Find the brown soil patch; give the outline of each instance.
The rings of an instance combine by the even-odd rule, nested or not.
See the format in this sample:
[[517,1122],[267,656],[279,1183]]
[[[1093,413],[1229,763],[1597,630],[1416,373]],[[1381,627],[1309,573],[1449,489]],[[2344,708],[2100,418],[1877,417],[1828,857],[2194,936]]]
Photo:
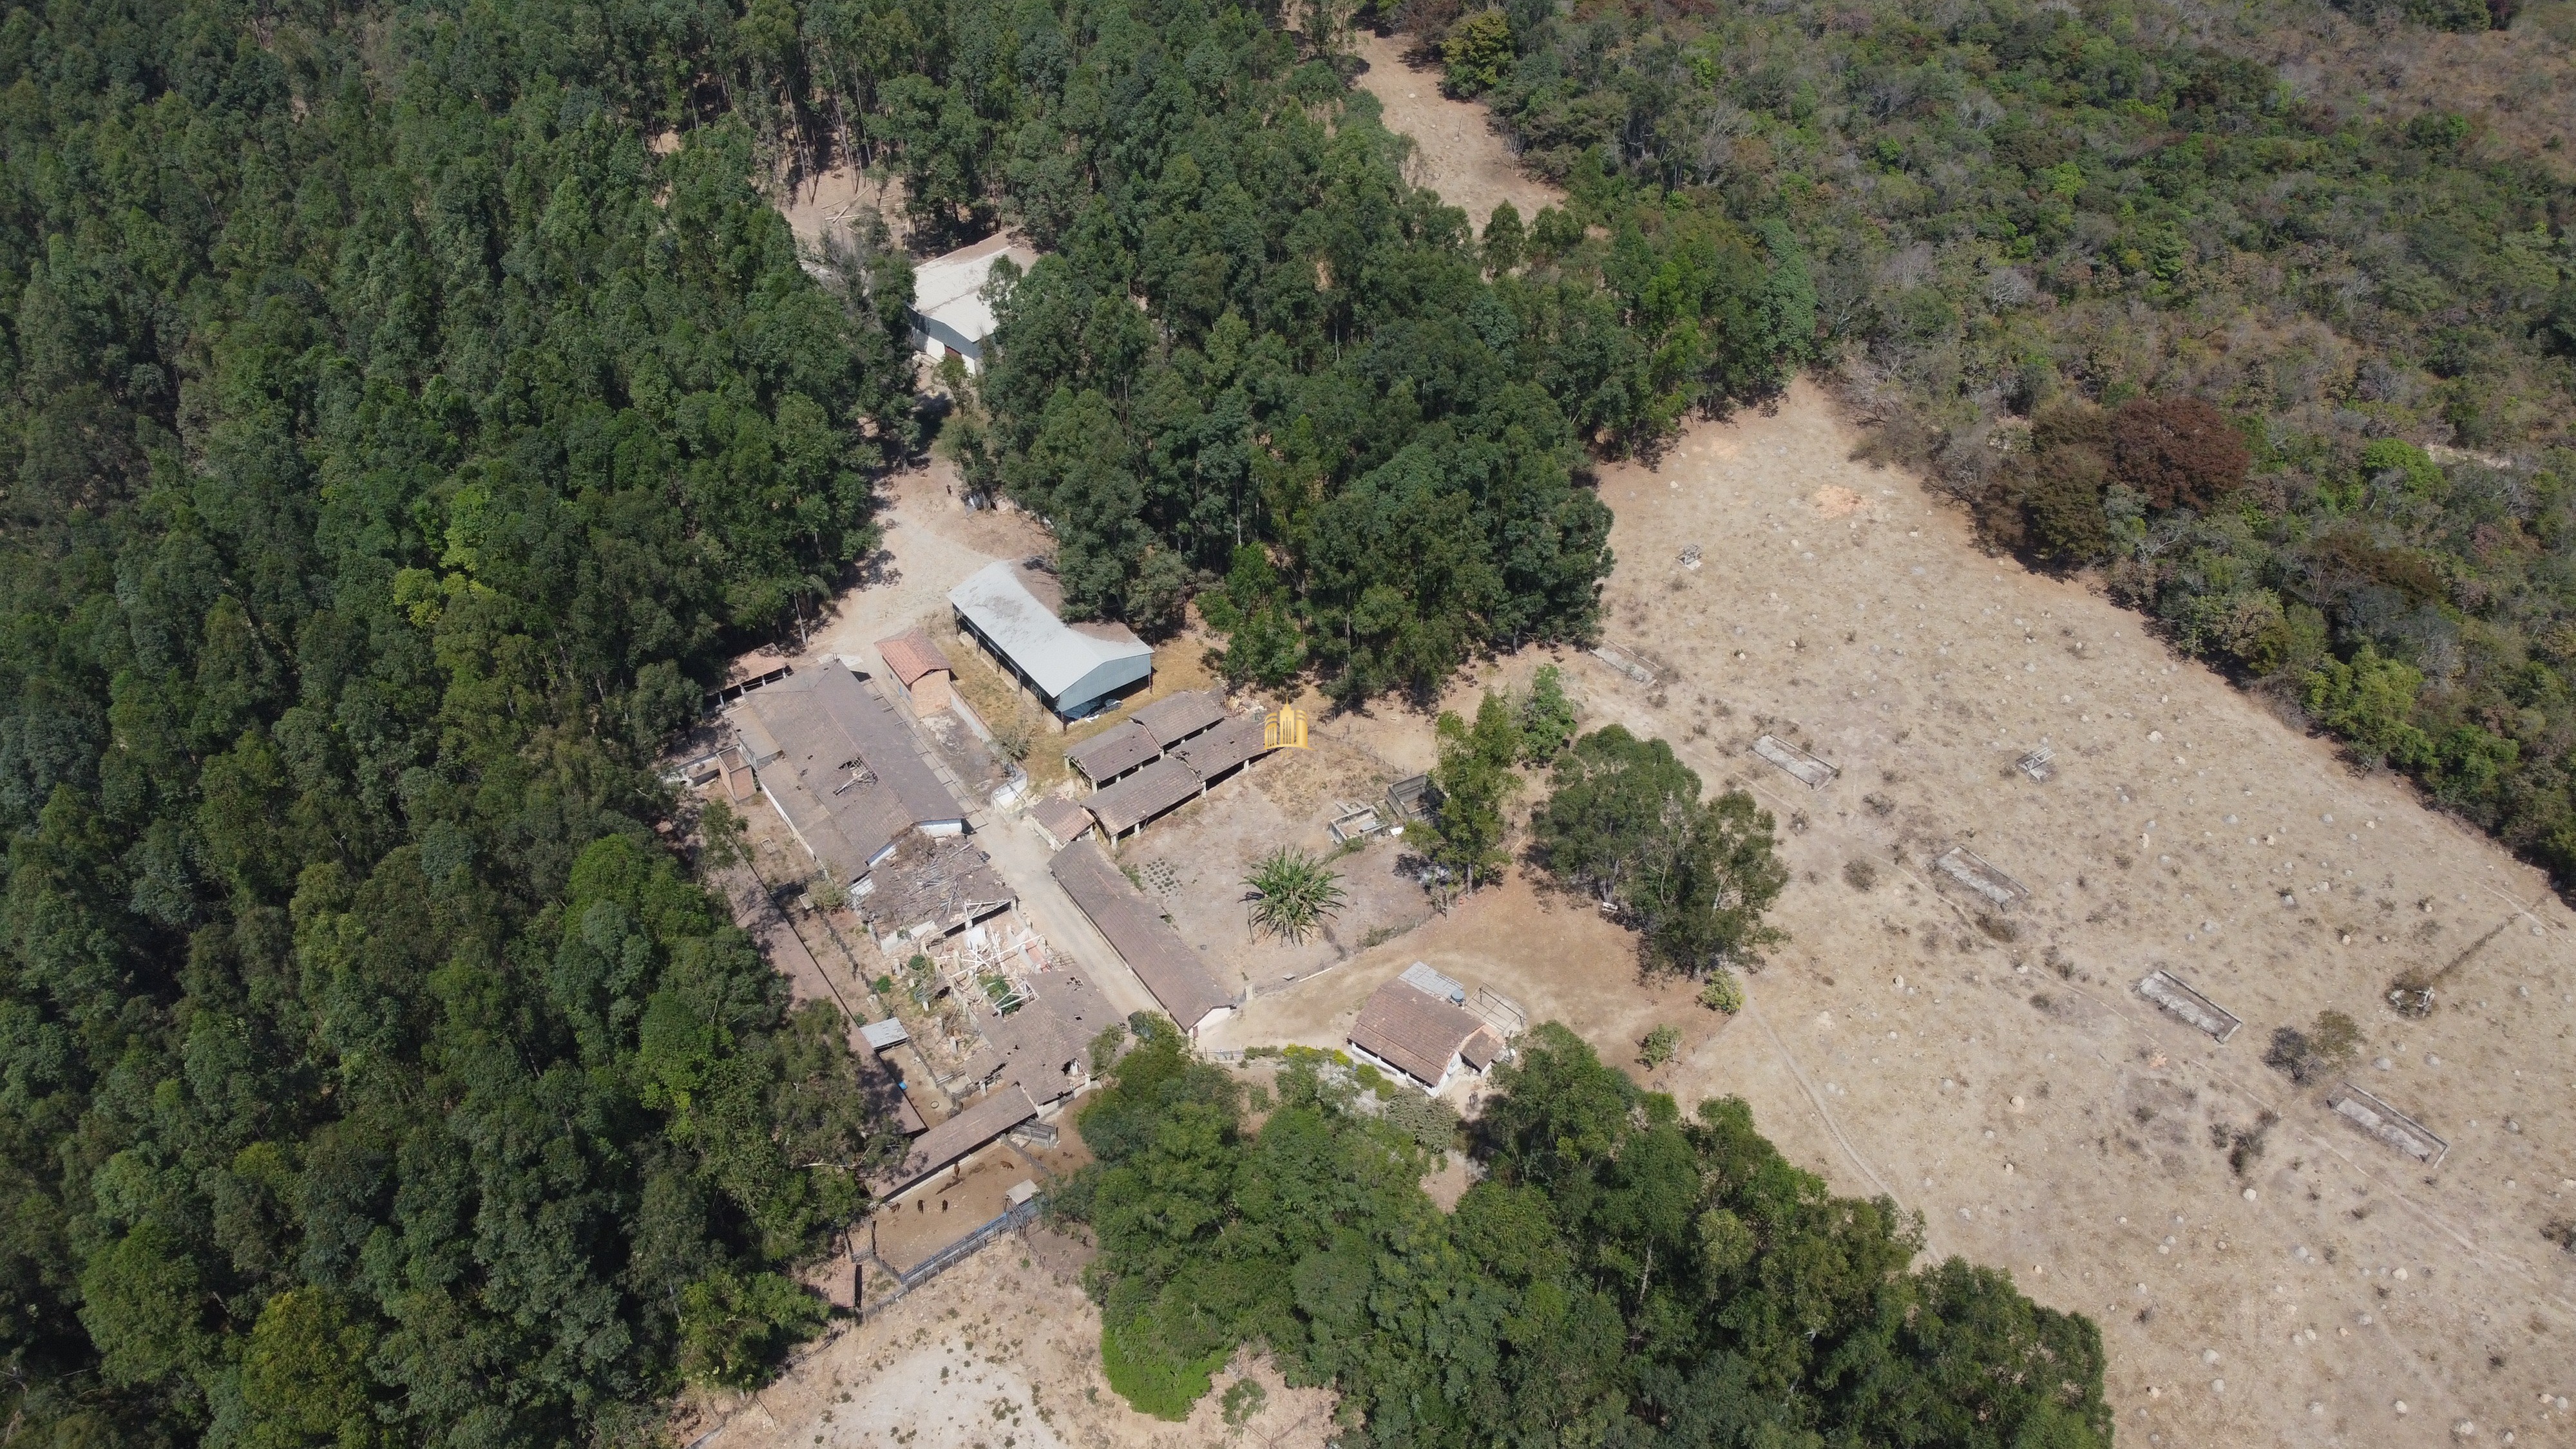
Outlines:
[[[1266,1360],[1240,1354],[1185,1423],[1167,1423],[1134,1412],[1110,1389],[1099,1369],[1099,1313],[1078,1285],[1080,1249],[1037,1228],[996,1242],[863,1324],[851,1325],[807,1351],[782,1379],[750,1397],[711,1397],[684,1404],[672,1440],[713,1449],[873,1449],[899,1444],[906,1449],[1167,1449],[1234,1441],[1267,1449],[1320,1449],[1330,1435],[1333,1397],[1326,1389],[1290,1389]],[[1223,1391],[1244,1376],[1263,1384],[1264,1405],[1238,1432],[1222,1422]]]
[[844,165],[801,178],[783,189],[786,194],[777,206],[800,245],[819,252],[825,234],[837,233],[846,241],[864,212],[875,210],[898,236],[906,229],[902,181],[889,177],[873,177],[852,166]]
[[1360,33],[1354,50],[1368,65],[1356,82],[1379,100],[1387,128],[1410,135],[1417,146],[1406,179],[1437,192],[1445,203],[1462,209],[1480,235],[1495,206],[1509,200],[1526,222],[1542,207],[1562,204],[1565,193],[1524,171],[1506,140],[1495,130],[1484,106],[1444,96],[1438,69],[1414,69],[1403,60],[1403,38]]

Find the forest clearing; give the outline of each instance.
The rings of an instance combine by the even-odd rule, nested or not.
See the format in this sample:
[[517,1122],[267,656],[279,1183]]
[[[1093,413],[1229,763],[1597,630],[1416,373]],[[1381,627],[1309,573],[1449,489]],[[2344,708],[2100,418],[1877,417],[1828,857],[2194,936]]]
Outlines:
[[2566,145],[2576,0],[2140,0],[1346,7],[1072,0],[238,8],[80,1],[11,11],[0,214],[0,1407],[23,1445],[513,1445],[1543,1445],[2569,1442],[2575,1321],[2576,246]]
[[[1653,687],[1558,650],[1589,729],[1611,721],[1666,740],[1712,784],[1741,782],[1775,815],[1794,878],[1775,915],[1790,935],[1730,1020],[1634,970],[1632,939],[1585,906],[1517,879],[1291,983],[1257,972],[1259,996],[1211,1044],[1338,1046],[1362,998],[1417,958],[1572,1026],[1616,1062],[1659,1021],[1683,1028],[1682,1057],[1645,1081],[1684,1100],[1740,1094],[1781,1149],[1847,1194],[1888,1196],[1925,1218],[1929,1251],[2009,1268],[2023,1293],[2102,1323],[2119,1428],[2153,1443],[2443,1443],[2463,1424],[2560,1443],[2576,1276],[2541,1229],[2576,1212],[2576,1125],[2565,1045],[2576,1032],[2576,924],[2540,874],[2385,774],[2363,775],[2203,666],[2177,657],[2100,594],[1985,553],[1966,519],[1913,475],[1856,461],[1864,437],[1823,390],[1802,380],[1776,408],[1691,427],[1657,466],[1610,464],[1600,487],[1615,516],[1604,637],[1657,672]],[[2350,1076],[2448,1137],[2452,1152],[2429,1175],[2325,1109],[2326,1081],[2295,1085],[2261,1064],[2265,1039],[2329,1009],[2365,1024]],[[1171,908],[1212,928],[1230,912],[1234,876],[1202,844],[1244,853],[1279,829],[1320,837],[1317,821],[1268,812],[1248,831],[1211,802],[1154,828],[1130,852],[1194,862],[1199,880]],[[1385,780],[1429,765],[1428,718],[1383,705],[1319,722],[1319,732]],[[2224,1046],[2157,1012],[2134,988],[2154,969],[2170,969],[2248,1023]],[[2030,902],[2005,915],[1936,878],[1931,858],[1962,841],[2030,887]],[[1082,1443],[1133,1443],[1146,1423],[1110,1397],[1052,1404]],[[1429,176],[1475,178],[1511,163],[1498,137],[1450,124]],[[1841,772],[1813,791],[1750,752],[1764,732],[1792,738]],[[2451,967],[2429,1019],[2400,1019],[2382,997],[2400,974]],[[1469,713],[1482,688],[1524,686],[1543,650],[1489,664],[1442,703]],[[984,1311],[984,1279],[959,1273],[920,1289],[921,1311]],[[722,1442],[801,1444],[819,1420],[785,1413],[774,1438],[737,1419]],[[861,1392],[889,1383],[837,1343],[820,1357]],[[2055,753],[2044,784],[2015,766],[2041,748]]]

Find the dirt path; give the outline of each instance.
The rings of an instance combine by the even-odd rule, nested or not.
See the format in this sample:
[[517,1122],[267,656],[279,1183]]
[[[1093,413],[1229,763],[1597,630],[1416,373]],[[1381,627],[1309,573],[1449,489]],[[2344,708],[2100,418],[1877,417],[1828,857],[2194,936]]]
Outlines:
[[1407,179],[1436,191],[1447,204],[1464,209],[1479,235],[1496,206],[1508,199],[1526,222],[1542,207],[1562,203],[1564,193],[1523,171],[1504,138],[1491,127],[1486,109],[1476,103],[1448,99],[1442,93],[1437,69],[1415,70],[1402,60],[1403,39],[1360,33],[1355,52],[1368,64],[1357,83],[1382,102],[1384,124],[1413,138],[1417,148]]

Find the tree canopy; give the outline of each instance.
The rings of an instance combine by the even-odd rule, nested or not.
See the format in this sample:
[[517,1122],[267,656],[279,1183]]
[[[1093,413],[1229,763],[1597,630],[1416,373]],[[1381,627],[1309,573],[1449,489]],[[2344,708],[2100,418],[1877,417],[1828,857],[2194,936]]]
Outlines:
[[[2576,246],[2576,178],[2563,154],[2564,24],[2506,0],[2360,0],[2206,9],[2156,0],[2118,6],[1983,0],[1931,9],[1883,0],[1833,6],[1469,4],[1416,0],[1399,12],[1426,48],[1445,49],[1452,89],[1491,104],[1529,163],[1572,193],[1529,227],[1530,246],[1560,271],[1599,272],[1643,346],[1657,346],[1669,259],[1710,228],[1760,240],[1777,265],[1763,307],[1813,322],[1812,350],[1879,422],[1871,449],[1916,464],[1975,508],[1992,541],[2056,568],[2100,568],[2115,596],[2149,613],[2172,642],[2253,684],[2343,738],[2415,775],[2440,801],[2573,882],[2576,875]],[[2382,692],[2413,670],[2408,697],[2356,712],[2342,671],[2362,670]],[[1744,309],[1766,296],[1750,279],[1723,288]]]
[[1723,969],[1782,939],[1761,917],[1788,882],[1788,869],[1775,856],[1772,818],[1739,788],[1703,801],[1700,781],[1663,740],[1640,740],[1613,724],[1578,739],[1556,762],[1553,792],[1530,821],[1536,856],[1563,882],[1592,894],[1639,930],[1645,957],[1656,966],[1695,976]]
[[1552,1022],[1525,1034],[1469,1136],[1485,1175],[1445,1214],[1417,1186],[1430,1152],[1398,1119],[1419,1094],[1390,1085],[1374,1094],[1325,1054],[1291,1049],[1258,1129],[1246,1124],[1242,1090],[1225,1069],[1194,1061],[1168,1025],[1146,1035],[1078,1121],[1097,1159],[1057,1202],[1096,1231],[1102,1250],[1089,1281],[1104,1310],[1103,1358],[1113,1386],[1146,1411],[1181,1418],[1237,1344],[1266,1345],[1292,1382],[1330,1383],[1342,1394],[1342,1439],[1382,1446],[1557,1445],[1570,1439],[1622,1445],[2108,1445],[2099,1332],[2089,1320],[2032,1305],[2002,1273],[1951,1259],[1917,1270],[1921,1227],[1887,1200],[1838,1199],[1759,1137],[1741,1100],[1709,1100],[1687,1115],[1669,1097],[1645,1092]]
[[814,1322],[814,1300],[787,1276],[857,1207],[874,1132],[834,1014],[803,1010],[652,828],[672,809],[648,762],[739,646],[787,630],[873,542],[868,475],[909,437],[912,404],[895,257],[853,254],[835,286],[814,281],[753,178],[754,134],[724,121],[659,151],[646,141],[680,119],[710,43],[683,14],[510,5],[252,9],[206,1],[77,0],[0,21],[0,457],[0,1348],[11,1431],[27,1443],[604,1443],[647,1433],[683,1376],[745,1382]]

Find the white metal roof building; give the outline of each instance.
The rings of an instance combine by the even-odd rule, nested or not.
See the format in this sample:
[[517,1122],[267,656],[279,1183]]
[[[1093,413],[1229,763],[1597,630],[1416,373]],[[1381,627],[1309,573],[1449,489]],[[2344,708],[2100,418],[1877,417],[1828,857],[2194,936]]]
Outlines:
[[1152,677],[1152,650],[1123,625],[1092,623],[1068,625],[1029,591],[1010,561],[992,563],[950,591],[949,598],[962,629],[1063,719],[1078,719],[1096,712],[1121,690]]
[[922,263],[915,272],[912,317],[914,342],[921,351],[934,359],[948,352],[957,352],[971,372],[980,368],[982,346],[997,324],[981,294],[995,261],[1007,254],[1024,273],[1037,259],[1038,253],[1007,231]]

